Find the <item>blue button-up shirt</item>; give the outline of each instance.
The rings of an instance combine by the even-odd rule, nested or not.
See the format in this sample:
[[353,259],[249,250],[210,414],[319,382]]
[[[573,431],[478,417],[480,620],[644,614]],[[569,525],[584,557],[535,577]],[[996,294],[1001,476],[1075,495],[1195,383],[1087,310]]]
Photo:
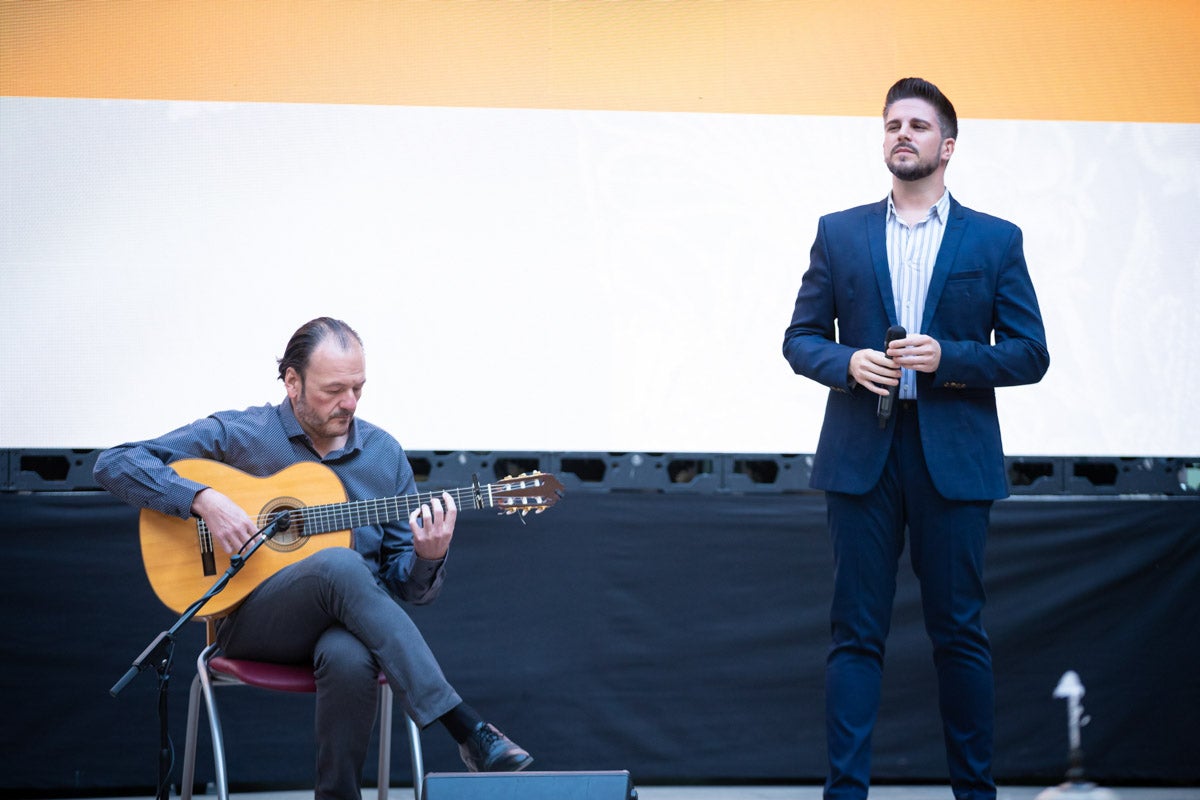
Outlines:
[[[182,458],[203,458],[219,461],[255,477],[265,478],[301,461],[324,463],[340,479],[349,501],[367,500],[413,494],[417,491],[414,474],[401,445],[384,430],[357,417],[350,426],[345,447],[320,458],[295,416],[289,399],[278,405],[266,405],[239,411],[221,411],[154,439],[123,444],[105,451],[97,458],[94,473],[98,483],[118,498],[136,506],[183,518],[190,517],[194,496],[207,486],[180,476],[167,465]],[[407,518],[353,529],[353,545],[371,567],[380,582],[396,597],[415,603],[429,602],[435,598],[444,579],[444,560],[430,561],[416,557]]]

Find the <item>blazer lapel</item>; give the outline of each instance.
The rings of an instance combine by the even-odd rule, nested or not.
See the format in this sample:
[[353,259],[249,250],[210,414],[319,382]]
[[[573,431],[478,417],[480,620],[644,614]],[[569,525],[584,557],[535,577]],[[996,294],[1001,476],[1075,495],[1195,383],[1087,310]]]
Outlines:
[[936,309],[948,277],[951,272],[965,232],[966,222],[962,207],[951,197],[949,218],[938,253],[928,289],[922,317],[922,328],[928,330],[930,321]]
[[886,237],[886,221],[887,199],[871,208],[865,218],[865,222],[870,254],[882,302],[891,327],[897,324],[897,315],[887,254]]

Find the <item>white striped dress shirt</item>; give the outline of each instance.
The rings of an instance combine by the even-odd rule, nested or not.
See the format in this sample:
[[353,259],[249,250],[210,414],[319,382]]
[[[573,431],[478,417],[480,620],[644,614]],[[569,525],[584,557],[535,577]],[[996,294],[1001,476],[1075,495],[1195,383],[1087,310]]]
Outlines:
[[[950,207],[950,196],[947,190],[920,222],[910,226],[900,219],[889,193],[886,218],[886,237],[887,255],[898,322],[910,334],[922,332],[923,314],[929,284],[945,229]],[[912,370],[903,368],[898,396],[902,399],[917,399],[916,376]]]

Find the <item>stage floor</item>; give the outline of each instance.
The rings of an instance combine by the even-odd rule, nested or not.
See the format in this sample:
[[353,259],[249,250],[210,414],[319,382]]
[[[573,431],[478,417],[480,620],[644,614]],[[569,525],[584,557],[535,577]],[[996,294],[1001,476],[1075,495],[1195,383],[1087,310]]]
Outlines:
[[[806,785],[802,786],[637,786],[638,800],[821,800],[821,786]],[[876,786],[871,789],[871,800],[953,800],[948,786],[922,785],[918,786]],[[1132,787],[1107,788],[1120,800],[1200,800],[1200,787],[1168,787],[1164,788]],[[255,793],[231,793],[231,800],[310,800],[312,791],[282,791]],[[1035,800],[1047,787],[1002,787],[998,790],[998,800]],[[390,793],[390,800],[410,800],[412,793],[409,787],[395,786]],[[1079,800],[1099,800],[1103,793],[1080,792],[1064,795]],[[376,789],[363,789],[363,800],[377,800]],[[106,800],[153,800],[153,798],[127,797]],[[217,797],[213,795],[194,795],[201,800]]]

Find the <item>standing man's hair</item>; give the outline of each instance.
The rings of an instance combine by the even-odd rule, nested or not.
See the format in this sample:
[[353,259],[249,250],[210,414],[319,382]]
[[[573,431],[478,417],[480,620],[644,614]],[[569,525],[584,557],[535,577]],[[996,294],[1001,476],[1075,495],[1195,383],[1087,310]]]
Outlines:
[[933,84],[921,78],[912,77],[899,80],[888,91],[883,112],[885,119],[890,106],[900,100],[912,98],[922,99],[930,103],[937,112],[940,131],[943,139],[957,139],[958,129],[956,112],[950,100]]
[[288,368],[293,368],[303,378],[312,353],[320,343],[332,336],[336,338],[343,349],[349,346],[351,342],[357,342],[361,348],[362,344],[361,337],[346,322],[328,317],[322,317],[310,321],[301,326],[292,336],[287,345],[283,357],[278,359],[279,379],[284,380]]

